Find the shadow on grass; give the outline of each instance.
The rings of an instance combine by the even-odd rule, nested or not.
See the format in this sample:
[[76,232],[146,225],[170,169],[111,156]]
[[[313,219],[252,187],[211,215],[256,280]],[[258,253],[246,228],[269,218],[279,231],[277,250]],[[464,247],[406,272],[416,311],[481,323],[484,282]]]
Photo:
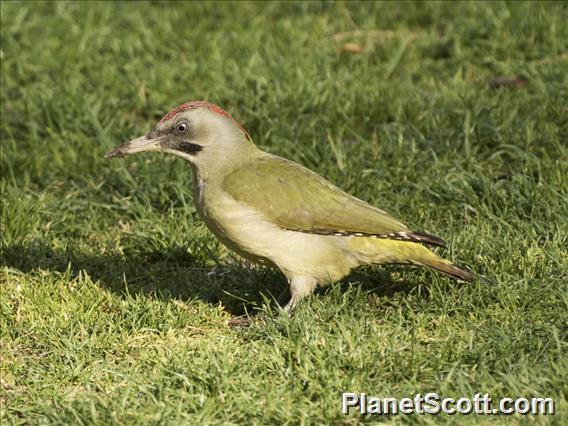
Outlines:
[[[195,258],[182,247],[175,247],[157,252],[114,254],[95,254],[82,252],[71,248],[64,250],[57,250],[43,244],[4,246],[0,258],[0,265],[17,269],[27,273],[39,270],[45,270],[71,274],[74,278],[84,272],[98,285],[123,297],[141,294],[163,300],[175,299],[184,301],[198,299],[213,305],[221,304],[226,311],[233,315],[253,314],[269,299],[275,307],[275,300],[286,284],[285,278],[279,271],[265,268],[249,267],[236,262],[226,265],[213,266],[204,264]],[[361,290],[380,296],[389,297],[399,292],[404,293],[411,291],[413,286],[408,283],[392,280],[389,270],[364,268],[354,271],[345,281],[354,282],[361,286]],[[325,293],[330,290],[329,286],[322,289],[318,289],[316,293]]]

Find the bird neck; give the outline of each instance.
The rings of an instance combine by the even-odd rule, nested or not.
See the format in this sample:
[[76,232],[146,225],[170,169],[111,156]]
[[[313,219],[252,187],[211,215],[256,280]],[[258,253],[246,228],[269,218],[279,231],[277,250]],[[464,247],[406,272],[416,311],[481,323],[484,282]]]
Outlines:
[[249,140],[244,140],[237,146],[229,145],[225,144],[221,145],[213,144],[205,148],[199,155],[198,160],[192,163],[193,174],[198,180],[209,184],[222,183],[226,176],[233,172],[236,169],[261,156],[266,155],[263,151],[258,148]]

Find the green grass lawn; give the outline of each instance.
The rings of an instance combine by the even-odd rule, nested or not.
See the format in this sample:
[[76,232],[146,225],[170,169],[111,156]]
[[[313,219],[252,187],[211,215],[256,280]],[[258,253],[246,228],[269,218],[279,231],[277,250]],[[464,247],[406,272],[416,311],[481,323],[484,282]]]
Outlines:
[[[0,355],[2,424],[278,424],[372,423],[530,422],[530,417],[434,416],[361,417],[341,414],[341,392],[401,397],[430,392],[453,398],[488,392],[492,398],[542,396],[556,399],[555,416],[536,416],[537,423],[565,424],[568,419],[568,36],[566,3],[313,3],[307,4],[57,3],[1,2],[1,244]],[[450,242],[444,256],[484,274],[495,283],[457,283],[427,270],[392,266],[361,269],[302,302],[292,317],[278,314],[273,298],[286,284],[280,273],[244,264],[216,240],[199,219],[191,198],[191,170],[183,160],[151,153],[109,163],[102,155],[116,144],[148,131],[165,112],[185,100],[207,99],[229,111],[265,150],[308,166],[352,194],[380,206],[415,229],[433,232]],[[250,327],[232,327],[229,320],[247,312],[255,319]],[[497,76],[520,78],[516,83],[493,88],[490,82]]]

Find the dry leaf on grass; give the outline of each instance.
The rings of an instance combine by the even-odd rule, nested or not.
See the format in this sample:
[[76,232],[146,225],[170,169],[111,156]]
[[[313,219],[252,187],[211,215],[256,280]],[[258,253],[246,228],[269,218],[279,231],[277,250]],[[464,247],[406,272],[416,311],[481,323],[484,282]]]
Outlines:
[[500,76],[496,76],[488,80],[489,87],[493,89],[508,88],[513,89],[517,89],[522,88],[526,86],[528,82],[527,80],[521,77]]
[[354,43],[343,43],[338,47],[339,52],[344,53],[358,54],[363,52],[363,49],[361,45]]

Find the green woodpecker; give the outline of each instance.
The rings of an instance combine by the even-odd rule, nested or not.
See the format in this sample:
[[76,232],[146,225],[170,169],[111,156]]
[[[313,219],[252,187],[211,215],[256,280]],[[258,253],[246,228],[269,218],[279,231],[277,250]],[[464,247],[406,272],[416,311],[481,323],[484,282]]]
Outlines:
[[203,101],[186,102],[168,112],[150,133],[117,147],[107,154],[106,158],[118,157],[148,151],[158,151],[173,154],[188,161],[193,169],[193,187],[194,201],[201,218],[220,241],[243,257],[261,265],[276,266],[286,277],[289,284],[278,301],[286,303],[284,310],[291,311],[300,299],[310,294],[319,285],[325,285],[340,280],[360,265],[393,263],[425,266],[444,273],[455,279],[470,281],[475,277],[471,272],[436,255],[422,244],[445,246],[444,241],[436,236],[411,230],[382,210],[346,193],[314,172],[296,163],[265,152],[256,147],[248,133],[226,112],[217,106]]

